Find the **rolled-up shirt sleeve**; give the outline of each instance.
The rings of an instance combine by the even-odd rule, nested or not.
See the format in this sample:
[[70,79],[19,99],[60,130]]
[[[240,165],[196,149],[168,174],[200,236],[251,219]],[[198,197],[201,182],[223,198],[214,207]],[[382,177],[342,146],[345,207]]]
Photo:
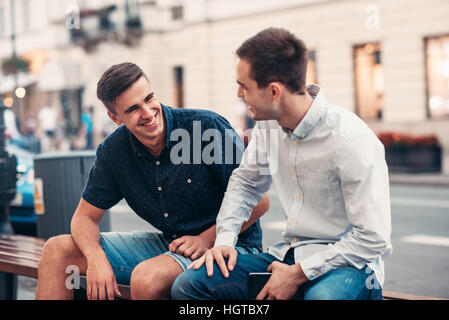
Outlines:
[[268,165],[263,131],[260,127],[260,123],[257,123],[252,133],[252,138],[247,148],[244,153],[239,167],[234,170],[229,180],[228,186],[217,218],[217,234],[215,246],[224,245],[234,247],[237,241],[237,237],[240,232],[242,224],[248,220],[251,214],[253,207],[257,205],[270,187],[272,181]]
[[391,215],[388,170],[385,160],[384,146],[373,136],[365,136],[346,143],[342,147],[337,149],[335,157],[335,165],[339,176],[348,220],[352,226],[340,240],[326,249],[297,262],[301,264],[302,269],[308,279],[312,280],[331,270],[345,266],[350,266],[360,269],[369,263],[373,262],[379,257],[385,257],[390,255],[392,251],[391,240]]

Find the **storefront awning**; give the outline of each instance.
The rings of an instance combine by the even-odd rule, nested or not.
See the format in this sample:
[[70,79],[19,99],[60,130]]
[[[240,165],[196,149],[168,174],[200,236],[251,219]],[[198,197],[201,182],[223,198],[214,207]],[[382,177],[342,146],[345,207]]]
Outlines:
[[7,92],[12,92],[18,87],[26,87],[36,82],[38,77],[34,74],[25,73],[21,73],[17,75],[17,81],[15,75],[0,76],[0,94],[9,93]]
[[82,87],[81,76],[81,68],[79,64],[74,62],[69,62],[49,61],[44,68],[40,74],[38,78],[38,88],[43,91],[49,91],[72,90],[78,89]]

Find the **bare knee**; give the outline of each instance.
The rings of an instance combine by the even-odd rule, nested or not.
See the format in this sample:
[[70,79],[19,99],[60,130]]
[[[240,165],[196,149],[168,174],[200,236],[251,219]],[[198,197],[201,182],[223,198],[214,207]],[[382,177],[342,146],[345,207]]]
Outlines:
[[177,276],[183,271],[179,266],[168,267],[167,264],[156,261],[147,260],[136,266],[132,273],[130,287],[131,285],[131,295],[132,299],[140,300],[159,299],[169,299],[170,291],[172,285]]
[[63,265],[76,264],[80,269],[84,269],[85,264],[83,260],[84,258],[72,239],[71,235],[59,235],[48,239],[44,245],[42,255],[39,263],[39,267],[43,267],[46,265],[50,265],[54,267],[60,266],[62,263]]

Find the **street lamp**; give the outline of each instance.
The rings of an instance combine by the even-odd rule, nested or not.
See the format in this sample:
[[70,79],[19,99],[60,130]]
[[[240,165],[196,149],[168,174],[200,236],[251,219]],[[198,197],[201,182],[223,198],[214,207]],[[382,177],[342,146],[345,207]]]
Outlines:
[[15,156],[8,153],[6,149],[6,137],[5,133],[6,127],[4,119],[4,112],[7,108],[0,98],[0,235],[13,233],[9,220],[9,203],[14,199],[16,192],[16,174],[17,176],[16,168],[17,162]]
[[[0,236],[13,234],[13,230],[9,220],[9,204],[14,199],[16,192],[16,182],[17,176],[16,167],[17,161],[15,156],[10,154],[6,150],[6,138],[5,133],[6,127],[4,119],[4,112],[7,108],[3,103],[2,97],[0,95]],[[1,272],[0,275],[0,299],[5,300],[16,299],[17,281],[17,276],[12,274]]]

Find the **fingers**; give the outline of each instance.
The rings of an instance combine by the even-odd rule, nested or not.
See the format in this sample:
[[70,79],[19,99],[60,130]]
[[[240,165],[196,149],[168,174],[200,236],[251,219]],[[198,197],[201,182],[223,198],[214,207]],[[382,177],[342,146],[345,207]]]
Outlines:
[[120,293],[116,279],[114,279],[114,291],[116,296],[121,297],[121,293]]
[[187,268],[187,269],[194,268],[194,270],[198,270],[205,262],[205,255],[202,256],[198,259],[192,262]]
[[237,258],[237,251],[235,250],[231,250],[229,254],[228,267],[229,271],[233,271],[235,264],[236,266]]
[[181,238],[176,239],[172,241],[169,245],[169,250],[174,253],[176,253],[178,249],[179,246],[184,243],[186,239],[185,237],[181,237]]
[[210,278],[213,274],[213,269],[214,257],[210,251],[207,251],[205,257],[205,262],[207,274]]
[[106,298],[106,286],[104,285],[102,286],[98,286],[98,299],[101,300],[105,300]]
[[88,280],[86,291],[87,298],[88,300],[92,300],[92,286]]
[[199,256],[200,258],[202,254],[201,250],[196,250],[190,257],[191,260],[195,260],[199,258]]
[[228,278],[229,276],[229,272],[226,265],[224,258],[221,252],[222,251],[215,251],[214,253],[214,257],[219,268],[222,274],[225,278]]
[[107,299],[110,300],[114,300],[115,296],[114,284],[110,282],[111,283],[107,283],[106,286]]
[[267,297],[269,288],[268,285],[268,281],[267,283],[259,293],[256,297],[256,300],[263,300]]

